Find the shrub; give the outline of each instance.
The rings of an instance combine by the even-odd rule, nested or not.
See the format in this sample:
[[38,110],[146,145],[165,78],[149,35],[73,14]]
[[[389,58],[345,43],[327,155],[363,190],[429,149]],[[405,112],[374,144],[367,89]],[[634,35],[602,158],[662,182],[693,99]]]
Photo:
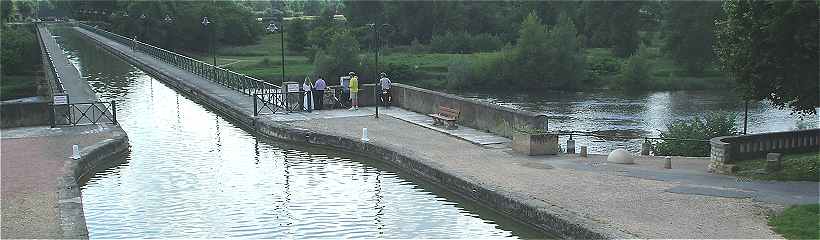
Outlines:
[[472,35],[466,32],[455,32],[457,33],[448,32],[442,35],[437,35],[433,36],[430,46],[432,51],[440,53],[469,53],[485,51],[494,51],[500,49],[503,45],[502,40],[497,36],[485,33],[476,35]]
[[[661,132],[660,137],[665,138],[703,140],[708,140],[714,137],[734,135],[737,131],[735,124],[736,114],[725,114],[711,113],[702,117],[698,117],[686,120],[677,120],[667,125],[667,130]],[[707,142],[700,142],[680,140],[665,140],[656,145],[655,150],[656,155],[681,156],[700,156],[698,157],[708,156],[710,151],[710,144]]]
[[649,58],[649,53],[646,47],[641,46],[637,53],[627,59],[620,75],[616,79],[612,86],[614,89],[627,90],[643,90],[651,88],[648,84],[650,83],[651,71],[651,64]]

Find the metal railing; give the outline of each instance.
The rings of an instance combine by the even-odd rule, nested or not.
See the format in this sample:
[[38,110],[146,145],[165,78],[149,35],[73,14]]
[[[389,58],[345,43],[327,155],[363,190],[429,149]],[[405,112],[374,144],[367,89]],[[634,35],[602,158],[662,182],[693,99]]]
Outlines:
[[[201,61],[189,57],[129,38],[82,23],[78,24],[82,28],[95,33],[129,47],[133,50],[145,53],[157,59],[181,69],[202,77],[216,83],[250,96],[256,101],[260,101],[265,102],[260,106],[274,106],[274,109],[286,109],[286,106],[280,101],[276,101],[276,97],[270,97],[265,95],[275,96],[277,92],[282,92],[280,87],[264,81]],[[255,115],[263,110],[254,108]]]
[[312,111],[312,100],[307,104],[305,104],[305,98],[313,98],[312,93],[307,91],[291,92],[290,93],[279,91],[267,93],[258,93],[253,95],[254,99],[254,117],[266,113],[271,113],[282,112],[286,113],[306,111],[308,112]]
[[38,40],[40,44],[41,52],[43,58],[47,63],[49,71],[48,71],[52,76],[54,81],[50,81],[49,86],[51,89],[51,95],[65,95],[66,90],[64,86],[61,78],[55,66],[51,53],[46,46],[41,32],[40,28],[43,23],[36,23],[35,26]]
[[116,116],[116,101],[112,101],[108,102],[73,103],[63,104],[49,104],[49,114],[51,127],[64,126],[75,126],[107,123],[118,124]]

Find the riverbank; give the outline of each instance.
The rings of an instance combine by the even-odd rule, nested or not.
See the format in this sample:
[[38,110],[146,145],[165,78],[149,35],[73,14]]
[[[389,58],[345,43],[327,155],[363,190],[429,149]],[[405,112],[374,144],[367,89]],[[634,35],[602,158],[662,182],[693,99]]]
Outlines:
[[[643,170],[644,176],[624,175],[623,170],[589,171],[580,166],[591,168],[602,165],[601,156],[594,156],[586,160],[571,156],[528,157],[513,152],[505,146],[495,148],[479,145],[391,117],[388,113],[378,119],[372,118],[368,109],[363,109],[355,116],[350,116],[346,110],[317,111],[312,113],[270,114],[253,117],[253,101],[250,97],[164,63],[141,52],[135,52],[127,47],[82,29],[77,29],[90,39],[97,41],[105,48],[202,103],[263,135],[296,142],[331,146],[377,158],[459,194],[540,229],[563,237],[582,238],[631,238],[636,237],[681,238],[778,238],[766,225],[767,202],[761,203],[745,195],[732,193],[744,192],[745,186],[719,187],[735,180],[730,177],[691,173],[686,171],[666,173],[675,176],[667,180],[653,179],[654,173],[664,170]],[[362,142],[360,136],[362,126],[370,129],[370,141]],[[712,183],[697,183],[704,177],[716,178]],[[770,190],[765,195],[785,192]],[[647,163],[644,168],[653,166]]]

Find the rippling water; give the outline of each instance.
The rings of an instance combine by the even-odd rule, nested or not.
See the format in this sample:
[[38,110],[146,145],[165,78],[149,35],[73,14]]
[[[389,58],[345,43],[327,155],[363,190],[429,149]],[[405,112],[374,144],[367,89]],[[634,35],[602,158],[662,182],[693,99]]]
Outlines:
[[[686,119],[712,112],[737,114],[737,131],[743,131],[744,104],[741,99],[729,91],[689,91],[655,92],[633,95],[605,92],[567,92],[550,91],[532,94],[488,93],[456,93],[459,95],[477,100],[544,114],[550,117],[548,126],[552,130],[597,132],[602,135],[615,135],[637,139],[631,140],[605,139],[594,137],[577,137],[576,145],[589,145],[591,152],[608,152],[620,146],[637,152],[640,148],[640,136],[658,137],[661,130],[665,130],[667,124],[676,120]],[[818,128],[818,116],[793,114],[790,110],[775,108],[769,102],[749,103],[748,133],[756,133],[794,130],[800,125]],[[565,143],[567,137],[562,137],[560,142]]]
[[102,100],[116,100],[118,104],[118,119],[129,136],[132,151],[113,166],[90,178],[82,188],[84,210],[91,238],[210,238],[233,237],[279,238],[545,238],[529,228],[476,206],[422,181],[411,180],[389,167],[370,159],[323,148],[290,145],[258,138],[241,129],[137,69],[95,47],[69,29],[54,29],[63,48]]

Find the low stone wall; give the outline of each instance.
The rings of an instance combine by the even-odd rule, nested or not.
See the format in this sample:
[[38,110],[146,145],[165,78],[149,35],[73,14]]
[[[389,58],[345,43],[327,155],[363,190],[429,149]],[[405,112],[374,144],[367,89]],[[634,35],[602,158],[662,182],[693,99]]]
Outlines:
[[4,101],[0,104],[0,128],[24,127],[29,126],[34,126],[49,125],[50,121],[49,110],[49,102],[41,97],[32,97],[32,98]]
[[413,111],[425,114],[436,113],[439,106],[443,106],[460,110],[460,115],[458,121],[459,124],[473,128],[488,131],[511,139],[516,130],[529,128],[534,129],[547,130],[547,125],[548,121],[547,116],[525,111],[517,110],[493,104],[486,103],[449,94],[416,87],[395,83],[391,89],[394,105]]
[[817,151],[820,147],[820,129],[803,130],[744,135],[717,137],[710,140],[711,148],[709,170],[714,172],[723,173],[729,173],[733,171],[734,164],[738,161],[764,158],[767,153],[783,153],[806,152]]
[[115,137],[101,141],[93,145],[83,148],[80,152],[80,158],[75,160],[71,159],[67,159],[63,168],[66,174],[59,180],[57,192],[58,194],[58,205],[63,238],[68,239],[88,239],[88,232],[83,210],[80,186],[80,179],[87,178],[92,175],[103,166],[111,165],[110,161],[112,157],[127,152],[129,147],[127,135],[117,126],[112,126],[118,134]]

